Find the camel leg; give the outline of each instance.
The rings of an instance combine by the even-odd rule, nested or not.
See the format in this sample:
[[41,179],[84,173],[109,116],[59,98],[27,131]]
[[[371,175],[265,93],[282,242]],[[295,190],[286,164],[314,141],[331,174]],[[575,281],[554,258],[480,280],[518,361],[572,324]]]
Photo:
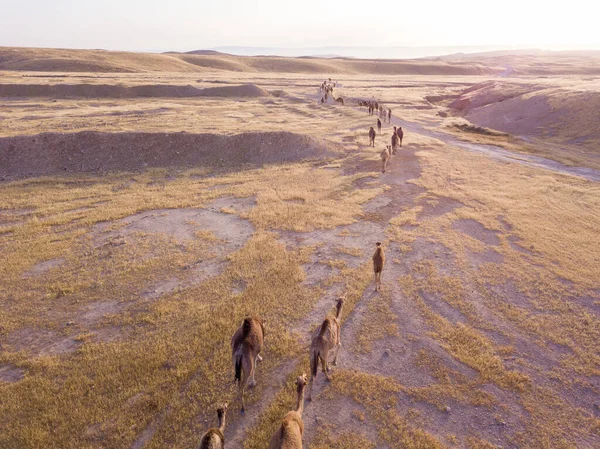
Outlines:
[[312,374],[312,369],[308,387],[307,400],[308,402],[312,401],[312,392],[313,380],[314,378]]
[[335,366],[337,366],[337,362],[338,356],[341,346],[341,342],[338,342],[337,346],[336,344],[335,355],[332,364]]
[[239,399],[241,403],[241,407],[240,411],[242,415],[245,413],[244,392],[245,387],[247,380],[247,376],[243,373],[239,388]]
[[321,356],[322,368],[323,372],[325,375],[327,380],[330,381],[331,381],[331,377],[328,371],[328,365],[327,361],[328,357],[328,352],[327,354]]
[[250,381],[248,387],[252,388],[256,386],[255,375],[255,365],[256,367],[255,359],[250,359],[249,368],[249,373]]

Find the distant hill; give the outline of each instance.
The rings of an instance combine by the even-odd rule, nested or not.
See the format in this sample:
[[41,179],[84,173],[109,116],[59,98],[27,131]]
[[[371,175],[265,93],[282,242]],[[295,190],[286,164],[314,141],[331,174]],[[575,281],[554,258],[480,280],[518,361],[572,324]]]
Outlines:
[[443,61],[380,59],[361,59],[339,58],[333,55],[329,58],[317,57],[299,58],[272,56],[236,56],[212,50],[197,50],[185,53],[142,53],[96,50],[84,50],[0,47],[0,70],[58,72],[197,72],[222,71],[333,74],[371,74],[394,75],[406,74],[423,75],[480,75],[500,73],[504,67],[495,67],[479,63],[456,63]]
[[363,59],[341,56],[335,51],[338,47],[331,47],[332,53],[321,53],[317,56],[284,57],[280,56],[239,56],[215,50],[196,50],[185,53],[139,53],[114,51],[0,47],[0,70],[55,72],[123,72],[128,73],[151,72],[212,72],[217,71],[328,74],[423,75],[501,75],[509,66],[520,75],[563,74],[580,74],[593,75],[600,74],[600,51],[556,52],[547,52],[539,50],[494,51],[474,54],[470,53],[460,53],[432,58],[410,59],[377,58]]

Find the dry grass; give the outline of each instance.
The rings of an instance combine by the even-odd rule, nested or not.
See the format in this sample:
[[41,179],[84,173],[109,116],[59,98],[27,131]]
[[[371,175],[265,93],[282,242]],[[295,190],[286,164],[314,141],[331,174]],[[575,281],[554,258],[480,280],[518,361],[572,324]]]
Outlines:
[[[0,383],[0,447],[130,447],[145,428],[152,431],[147,447],[194,448],[217,403],[234,398],[228,338],[248,312],[267,318],[266,359],[259,367],[257,388],[249,394],[249,406],[264,407],[256,426],[247,432],[246,448],[263,448],[283,415],[292,407],[296,397],[290,382],[307,367],[307,349],[298,343],[299,325],[329,288],[348,294],[343,319],[352,314],[372,280],[371,260],[351,269],[347,257],[365,257],[356,247],[335,245],[336,259],[319,258],[334,273],[317,287],[306,286],[304,268],[316,246],[285,247],[272,230],[310,231],[324,229],[349,238],[357,235],[333,229],[365,219],[361,206],[376,195],[396,193],[381,182],[355,183],[378,168],[377,154],[361,147],[362,131],[372,124],[363,112],[290,100],[312,88],[321,75],[289,76],[267,74],[259,82],[265,89],[282,88],[291,95],[258,100],[177,99],[13,101],[2,104],[3,136],[83,129],[177,131],[228,133],[294,128],[313,136],[324,136],[357,150],[350,158],[319,167],[309,163],[275,165],[232,172],[198,169],[32,179],[0,185],[0,243],[5,257],[0,262],[0,336],[5,340],[22,336],[22,349],[1,352],[0,363],[24,368],[26,376],[16,383]],[[600,270],[600,191],[596,184],[456,150],[427,137],[408,134],[407,146],[418,149],[419,178],[409,181],[425,191],[406,202],[385,226],[390,248],[402,250],[389,269],[407,269],[388,281],[390,290],[370,300],[355,345],[366,350],[378,339],[401,339],[393,311],[397,300],[425,324],[402,341],[407,345],[436,345],[436,351],[418,353],[415,366],[435,379],[431,384],[416,389],[363,370],[336,370],[333,383],[320,394],[323,401],[335,394],[350,398],[365,408],[358,420],[377,429],[377,442],[347,430],[319,432],[309,447],[362,447],[443,448],[443,441],[475,449],[493,449],[479,431],[472,437],[451,426],[437,432],[433,424],[398,402],[399,393],[442,409],[450,400],[471,407],[525,410],[517,419],[519,434],[504,441],[523,448],[595,447],[600,424],[578,392],[588,390],[600,367],[597,274]],[[220,212],[230,219],[248,220],[255,233],[229,255],[218,252],[225,242],[193,222],[186,223],[193,238],[187,240],[148,232],[128,232],[121,219],[143,212],[179,208],[199,209],[222,197],[254,199],[253,208],[224,207]],[[435,110],[419,109],[432,82],[442,91],[469,79],[396,78],[407,87],[386,88],[392,79],[377,75],[367,80],[340,75],[344,96],[375,97],[391,102],[401,97],[405,103],[393,109],[409,120],[430,122]],[[66,352],[39,351],[23,337],[43,332],[70,345]],[[261,400],[275,373],[286,366],[286,382],[270,404]],[[201,260],[225,269],[193,283],[192,268]],[[99,303],[115,301],[116,308],[93,322],[83,316]],[[146,84],[152,75],[136,74],[122,78],[126,85]],[[186,75],[165,75],[166,84],[192,83]],[[178,286],[153,296],[146,293],[166,281]],[[448,359],[476,370],[474,376],[450,367]],[[459,226],[471,220],[481,224],[469,235]],[[2,82],[28,82],[9,73],[0,76]],[[444,213],[430,212],[447,202],[457,205]],[[231,81],[231,74],[210,74],[213,81]],[[246,82],[257,75],[240,73],[235,82]],[[56,265],[38,273],[39,264],[50,261]]]
[[441,342],[444,348],[454,357],[476,370],[480,376],[480,382],[493,382],[502,387],[519,391],[525,391],[529,386],[530,379],[522,373],[506,369],[500,357],[494,344],[484,335],[473,328],[461,323],[453,324],[447,319],[433,311],[421,297],[419,290],[426,287],[427,281],[423,282],[414,279],[410,274],[398,279],[406,297],[414,301],[435,331],[435,335]]
[[396,323],[397,317],[392,311],[391,306],[392,300],[390,292],[383,291],[370,300],[361,322],[356,341],[356,347],[359,352],[366,353],[370,352],[375,341],[383,339],[388,336],[398,337],[400,332]]
[[318,434],[314,438],[314,442],[310,444],[309,449],[352,449],[356,448],[367,449],[373,449],[377,446],[363,434],[356,432],[346,432],[340,433],[337,429],[326,427],[319,430]]
[[407,393],[417,400],[428,402],[436,406],[440,411],[445,411],[448,404],[447,400],[453,400],[477,407],[482,406],[490,407],[496,404],[495,398],[491,395],[481,390],[479,384],[468,379],[468,377],[447,367],[440,359],[424,351],[420,351],[417,355],[415,363],[418,366],[425,369],[435,378],[437,382],[425,387],[411,388],[407,389]]
[[397,394],[403,388],[391,379],[353,371],[345,370],[335,377],[332,384],[333,391],[351,398],[358,403],[364,406],[371,422],[376,424],[380,440],[392,448],[421,449],[440,449],[445,447],[441,442],[420,428],[412,427],[407,420],[398,413],[395,408],[397,404]]

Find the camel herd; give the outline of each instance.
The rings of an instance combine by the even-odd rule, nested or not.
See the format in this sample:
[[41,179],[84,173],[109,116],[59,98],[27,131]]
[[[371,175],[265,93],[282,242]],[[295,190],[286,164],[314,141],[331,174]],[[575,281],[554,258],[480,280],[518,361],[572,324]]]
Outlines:
[[[305,428],[302,416],[305,398],[305,391],[308,384],[307,401],[311,401],[313,381],[318,372],[319,362],[327,381],[331,381],[331,368],[329,362],[336,366],[341,346],[341,315],[346,298],[342,296],[336,300],[335,315],[327,315],[313,335],[309,350],[310,364],[310,379],[304,374],[296,379],[297,400],[295,409],[288,412],[283,418],[280,425],[271,437],[268,449],[302,449],[302,437]],[[245,412],[244,393],[246,385],[252,387],[256,385],[255,374],[257,362],[262,361],[260,354],[263,350],[265,333],[263,322],[258,316],[246,317],[232,337],[231,342],[235,380],[238,384],[238,401],[241,406],[241,414]],[[224,434],[225,420],[228,405],[226,402],[217,412],[219,427],[210,429],[202,436],[199,449],[223,449],[225,442]],[[375,277],[376,291],[381,291],[381,275],[385,262],[384,250],[381,243],[377,241],[375,253],[372,258]]]
[[[302,449],[302,437],[304,430],[303,413],[306,387],[308,386],[307,402],[312,400],[312,387],[320,364],[327,381],[331,381],[331,364],[336,367],[341,346],[341,317],[346,298],[342,296],[336,300],[335,315],[328,314],[313,334],[309,350],[310,370],[310,379],[304,374],[295,379],[297,398],[295,409],[288,412],[283,418],[279,426],[272,436],[269,445],[269,449]],[[231,338],[232,359],[234,370],[234,378],[238,385],[238,395],[236,400],[240,405],[241,415],[245,412],[244,394],[246,387],[253,388],[256,384],[255,375],[257,363],[262,361],[261,353],[264,349],[265,325],[259,316],[250,316],[245,318]],[[202,437],[199,449],[223,449],[225,444],[224,431],[226,414],[228,405],[226,402],[217,412],[219,427],[209,429]],[[377,241],[375,252],[372,257],[376,292],[381,291],[381,277],[385,263],[384,247]],[[396,153],[397,145],[402,146],[403,129],[394,127],[391,142],[381,153],[382,165],[382,172],[385,172],[391,156]],[[386,116],[391,122],[391,109],[386,109],[376,101],[360,101],[358,105],[367,107],[371,116],[374,111],[379,111],[385,123]],[[322,104],[332,94],[335,86],[329,78],[329,83],[324,81],[320,88],[324,95],[321,99]],[[376,131],[371,126],[369,132],[370,146],[375,146]],[[381,121],[378,117],[377,128],[381,135]],[[342,97],[334,100],[344,105]]]

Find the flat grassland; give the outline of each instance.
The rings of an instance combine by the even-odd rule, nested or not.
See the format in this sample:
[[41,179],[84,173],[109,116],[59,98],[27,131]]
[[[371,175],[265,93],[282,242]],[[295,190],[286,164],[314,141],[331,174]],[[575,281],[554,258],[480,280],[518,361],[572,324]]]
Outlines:
[[[308,368],[309,338],[341,294],[345,294],[341,355],[330,384],[320,372],[304,415],[306,448],[520,448],[543,449],[600,447],[600,122],[597,115],[599,80],[588,73],[525,74],[505,79],[492,76],[501,62],[461,61],[481,73],[404,74],[369,71],[366,63],[293,59],[139,55],[125,68],[122,55],[62,55],[6,49],[0,73],[0,349],[0,448],[193,448],[204,431],[216,424],[216,407],[228,401],[226,448],[263,448],[295,398],[293,379]],[[238,414],[229,338],[249,313],[266,320],[266,348],[257,372],[257,387],[249,391],[246,416]],[[356,105],[358,99],[376,99],[394,111],[392,124],[385,123],[374,148],[368,148],[368,129],[377,121]],[[392,126],[403,126],[406,139],[382,175],[379,153],[389,141]],[[387,253],[382,292],[375,294],[370,256],[380,240]],[[338,83],[335,92],[346,104],[320,104],[319,84],[330,76]]]

